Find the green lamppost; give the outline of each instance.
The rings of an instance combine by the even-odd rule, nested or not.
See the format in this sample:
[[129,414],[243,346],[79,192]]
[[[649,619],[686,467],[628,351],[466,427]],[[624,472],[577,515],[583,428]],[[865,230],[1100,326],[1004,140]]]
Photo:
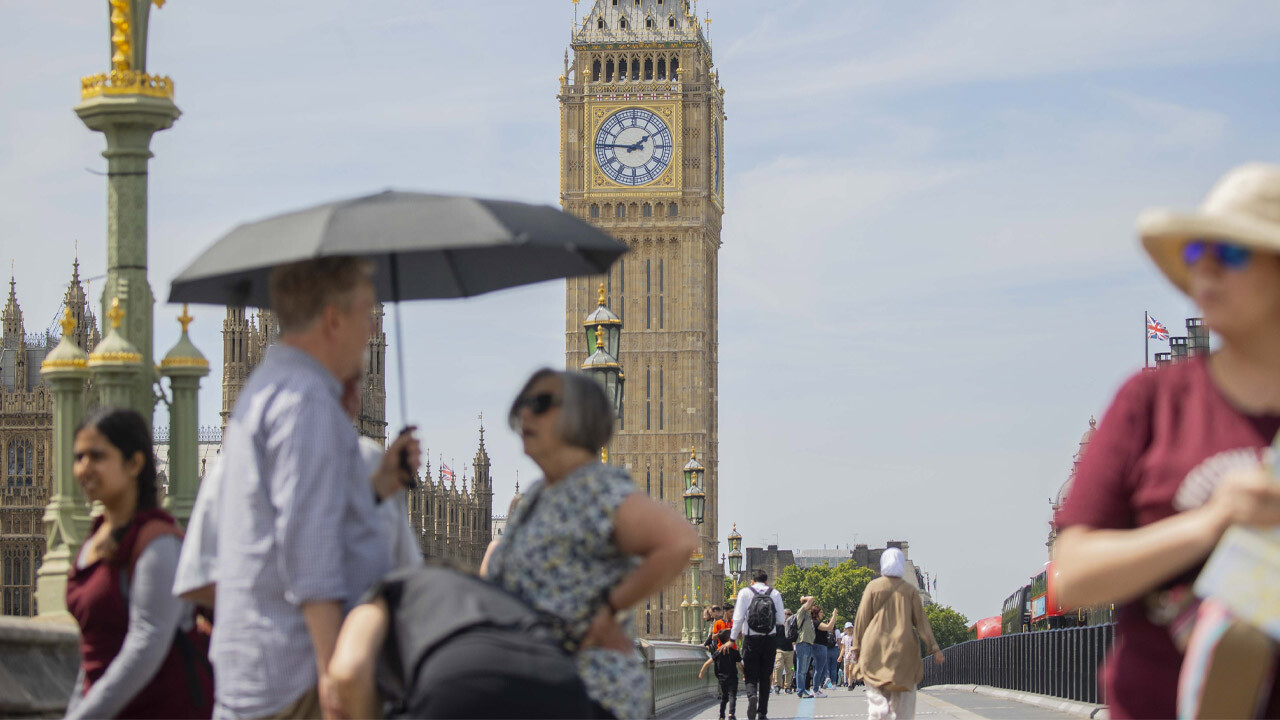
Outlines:
[[154,298],[147,278],[148,256],[148,161],[153,156],[149,147],[153,133],[169,128],[181,113],[173,103],[174,85],[169,78],[146,72],[146,45],[151,5],[162,6],[165,0],[108,0],[110,24],[111,71],[81,78],[81,103],[74,109],[86,126],[105,135],[108,184],[107,209],[107,272],[103,296],[103,318],[117,300],[126,320],[120,332],[144,359],[139,372],[132,380],[127,406],[139,411],[150,423],[156,401],[152,317]]
[[111,327],[106,336],[89,356],[88,365],[99,394],[99,402],[102,407],[132,407],[137,378],[143,371],[143,356],[121,333],[121,326],[127,314],[121,308],[118,298],[113,300],[107,315]]
[[83,415],[85,387],[89,374],[87,354],[72,340],[76,323],[69,307],[61,321],[62,335],[60,342],[42,363],[41,374],[51,387],[54,400],[53,429],[54,455],[52,459],[54,473],[51,498],[42,517],[48,543],[37,576],[37,603],[41,617],[70,620],[65,604],[67,574],[89,528],[88,508],[83,495],[73,477],[71,448],[74,440],[74,432]]
[[[198,412],[197,397],[201,378],[209,374],[209,362],[192,343],[188,334],[188,328],[193,319],[184,303],[182,315],[178,319],[182,329],[180,339],[160,363],[160,373],[168,377],[172,395],[170,414],[170,448],[196,448],[198,438]],[[169,490],[165,502],[166,508],[185,526],[195,501],[199,483],[196,453],[192,452],[173,453],[169,468]]]
[[[598,307],[583,320],[589,356],[579,368],[602,385],[619,418],[621,418],[625,377],[618,359],[620,350],[620,338],[623,325],[621,319],[605,306],[605,287],[603,283],[599,287]],[[601,462],[608,462],[607,448],[601,448]]]
[[[686,489],[683,495],[685,517],[696,527],[704,522],[706,497],[701,485],[704,468],[697,462],[695,453],[691,452],[691,457],[684,469]],[[691,600],[689,610],[681,640],[686,643],[695,643],[701,640],[705,632],[703,625],[697,593],[701,562],[703,558],[701,551],[701,542],[699,548],[691,558],[690,573]]]
[[[170,78],[146,72],[146,46],[151,6],[161,7],[165,0],[107,0],[109,18],[110,71],[81,78],[81,101],[74,110],[88,128],[104,134],[107,147],[102,156],[107,159],[107,272],[102,299],[102,317],[111,319],[112,329],[82,366],[69,348],[55,357],[56,350],[41,368],[54,388],[54,493],[45,515],[47,547],[37,583],[41,617],[67,617],[64,600],[67,568],[89,529],[83,501],[72,475],[72,432],[85,411],[85,378],[92,373],[98,404],[136,409],[150,424],[157,399],[157,369],[153,364],[153,296],[148,279],[148,168],[151,138],[156,132],[170,128],[181,113],[173,103],[174,85]],[[195,417],[195,396],[185,375],[167,373],[176,384],[170,411],[181,429]],[[169,461],[172,468],[191,468],[197,453],[194,435],[184,431],[181,436],[170,434]],[[61,345],[72,342],[65,331]]]
[[743,558],[741,550],[742,536],[736,529],[736,523],[734,523],[731,532],[728,537],[728,542],[730,550],[728,554],[728,569],[734,581],[733,591],[735,598],[738,592]]

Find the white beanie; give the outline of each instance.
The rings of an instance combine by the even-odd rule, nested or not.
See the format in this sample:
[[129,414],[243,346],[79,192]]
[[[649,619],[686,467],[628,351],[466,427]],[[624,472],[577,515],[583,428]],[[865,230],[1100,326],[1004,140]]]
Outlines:
[[884,551],[881,556],[881,575],[889,577],[902,577],[905,569],[905,558],[903,552],[897,548],[889,548]]

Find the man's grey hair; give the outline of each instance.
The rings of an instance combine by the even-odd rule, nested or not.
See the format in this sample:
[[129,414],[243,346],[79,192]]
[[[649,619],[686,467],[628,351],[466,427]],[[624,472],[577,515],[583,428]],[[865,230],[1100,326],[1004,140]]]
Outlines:
[[508,417],[509,426],[514,430],[519,430],[520,402],[537,382],[546,378],[558,378],[562,381],[561,415],[556,427],[562,441],[567,444],[594,452],[599,450],[607,444],[613,433],[615,412],[602,386],[592,378],[580,372],[554,370],[547,367],[535,372],[524,385],[513,402]]

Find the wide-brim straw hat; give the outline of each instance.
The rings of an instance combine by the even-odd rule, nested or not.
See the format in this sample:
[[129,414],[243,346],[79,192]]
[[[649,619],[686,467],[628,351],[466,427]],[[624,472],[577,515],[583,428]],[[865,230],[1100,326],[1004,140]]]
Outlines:
[[1189,294],[1189,270],[1182,257],[1183,245],[1192,240],[1220,240],[1267,252],[1280,254],[1280,166],[1262,163],[1250,163],[1233,168],[1215,186],[1197,212],[1179,212],[1167,209],[1154,209],[1143,212],[1138,221],[1138,228],[1144,247],[1161,270],[1179,289]]

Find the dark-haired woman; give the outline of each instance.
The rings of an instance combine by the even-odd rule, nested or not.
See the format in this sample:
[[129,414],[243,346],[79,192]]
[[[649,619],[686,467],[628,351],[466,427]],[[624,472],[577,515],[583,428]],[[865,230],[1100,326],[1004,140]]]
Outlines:
[[139,413],[123,409],[105,409],[92,414],[76,431],[74,441],[74,476],[88,499],[104,506],[68,575],[67,607],[80,625],[82,661],[78,681],[69,703],[68,718],[209,718],[212,713],[212,677],[204,650],[191,631],[193,609],[171,594],[183,534],[172,516],[157,507],[156,468],[149,427]]

